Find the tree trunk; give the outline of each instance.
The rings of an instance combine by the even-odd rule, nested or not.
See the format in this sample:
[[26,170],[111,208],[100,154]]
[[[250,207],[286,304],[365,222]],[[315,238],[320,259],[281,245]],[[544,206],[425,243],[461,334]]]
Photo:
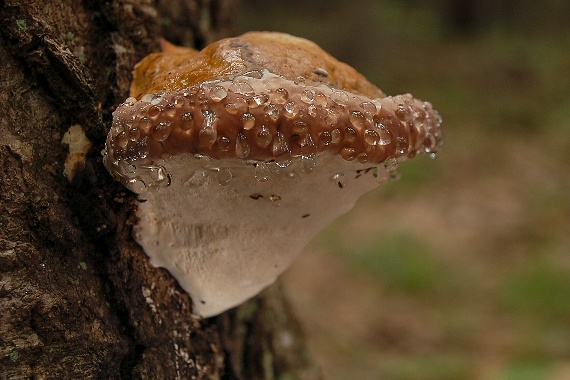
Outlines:
[[[274,285],[250,302],[214,318],[199,320],[191,318],[191,300],[166,270],[150,266],[144,251],[131,239],[131,226],[135,221],[136,197],[111,178],[103,167],[101,153],[115,106],[126,98],[134,64],[150,52],[157,51],[160,35],[176,43],[199,47],[231,33],[235,11],[233,0],[188,0],[155,2],[150,0],[106,1],[102,0],[64,1],[0,0],[0,232],[0,379],[219,379],[317,378],[318,374],[306,353],[303,336],[280,287]],[[69,147],[61,141],[71,125],[81,126],[92,144],[85,161],[70,181],[63,173]]]

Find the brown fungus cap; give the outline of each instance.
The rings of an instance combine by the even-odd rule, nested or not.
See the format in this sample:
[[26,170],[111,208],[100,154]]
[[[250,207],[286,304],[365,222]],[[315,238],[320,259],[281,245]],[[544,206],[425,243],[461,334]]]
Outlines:
[[402,156],[412,157],[421,152],[435,153],[441,143],[440,118],[430,103],[416,100],[410,94],[387,97],[353,68],[335,59],[310,41],[281,33],[251,32],[239,37],[221,40],[198,52],[192,49],[168,47],[165,52],[152,54],[137,65],[129,99],[116,110],[113,127],[107,142],[110,159],[131,161],[152,160],[182,153],[199,154],[218,159],[232,157],[254,160],[287,160],[294,156],[311,155],[326,151],[339,154],[346,160],[375,163]]
[[291,81],[301,78],[313,83],[322,83],[332,87],[372,98],[385,96],[379,89],[370,83],[352,67],[335,59],[311,41],[282,33],[270,32],[250,32],[237,37],[224,39],[211,44],[199,52],[193,49],[176,47],[170,44],[163,46],[163,52],[150,55],[138,64],[135,70],[134,81],[131,87],[131,96],[137,98],[145,94],[161,92],[181,92],[192,86],[198,86],[205,82],[217,79],[230,80],[235,77],[251,71],[267,71]]
[[151,265],[165,267],[193,298],[193,313],[205,317],[216,315],[252,297],[275,280],[289,265],[311,238],[338,216],[349,210],[359,197],[395,175],[399,160],[424,153],[435,156],[442,142],[439,116],[429,103],[414,99],[410,94],[388,97],[351,67],[334,59],[312,42],[280,33],[253,32],[216,42],[199,52],[163,43],[163,52],[150,55],[137,65],[129,99],[115,110],[113,125],[108,136],[104,161],[111,174],[144,199],[137,209],[138,222],[133,227],[134,237],[149,256]]

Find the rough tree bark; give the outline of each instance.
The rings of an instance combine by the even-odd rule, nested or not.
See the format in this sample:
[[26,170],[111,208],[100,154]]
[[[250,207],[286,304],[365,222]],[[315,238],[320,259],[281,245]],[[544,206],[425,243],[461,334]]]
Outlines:
[[[101,0],[66,1],[0,0],[0,379],[218,379],[275,379],[316,378],[318,374],[307,355],[302,334],[280,287],[275,285],[255,299],[216,318],[195,321],[191,317],[191,299],[165,270],[150,266],[144,253],[130,236],[137,199],[108,175],[102,164],[101,153],[115,106],[126,98],[133,65],[148,53],[158,50],[158,37],[164,36],[175,43],[198,47],[231,33],[234,10],[233,0],[154,1],[148,0],[105,1]],[[68,148],[61,139],[71,125],[80,125],[92,143],[85,165],[70,183],[62,173]]]

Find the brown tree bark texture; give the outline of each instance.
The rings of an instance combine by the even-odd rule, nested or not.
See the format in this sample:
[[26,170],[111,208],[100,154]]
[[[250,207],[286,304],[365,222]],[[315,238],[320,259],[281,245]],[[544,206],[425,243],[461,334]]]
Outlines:
[[[126,98],[134,64],[150,52],[157,51],[159,38],[163,36],[175,43],[199,48],[231,33],[235,11],[233,0],[156,1],[144,0],[105,1],[101,0],[63,1],[0,0],[0,379],[302,379],[319,377],[306,352],[303,336],[279,285],[271,287],[253,300],[216,318],[197,320],[191,319],[191,299],[165,270],[150,266],[144,251],[130,238],[137,199],[108,175],[102,164],[101,153],[115,106]],[[70,183],[62,173],[68,148],[62,141],[63,134],[73,125],[79,124],[93,143],[84,166]]]

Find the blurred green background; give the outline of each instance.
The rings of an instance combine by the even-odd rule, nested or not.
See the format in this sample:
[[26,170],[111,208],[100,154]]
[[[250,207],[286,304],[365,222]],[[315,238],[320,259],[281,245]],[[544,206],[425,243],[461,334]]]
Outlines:
[[309,336],[311,348],[326,379],[425,379],[570,380],[570,2],[561,0],[523,1],[458,0],[240,1],[238,30],[278,30],[311,39],[337,58],[350,64],[389,95],[409,92],[421,99],[431,101],[442,116],[446,140],[440,156],[434,160],[421,156],[400,165],[401,179],[365,196],[352,211],[334,223],[310,244],[284,277],[288,292]]

